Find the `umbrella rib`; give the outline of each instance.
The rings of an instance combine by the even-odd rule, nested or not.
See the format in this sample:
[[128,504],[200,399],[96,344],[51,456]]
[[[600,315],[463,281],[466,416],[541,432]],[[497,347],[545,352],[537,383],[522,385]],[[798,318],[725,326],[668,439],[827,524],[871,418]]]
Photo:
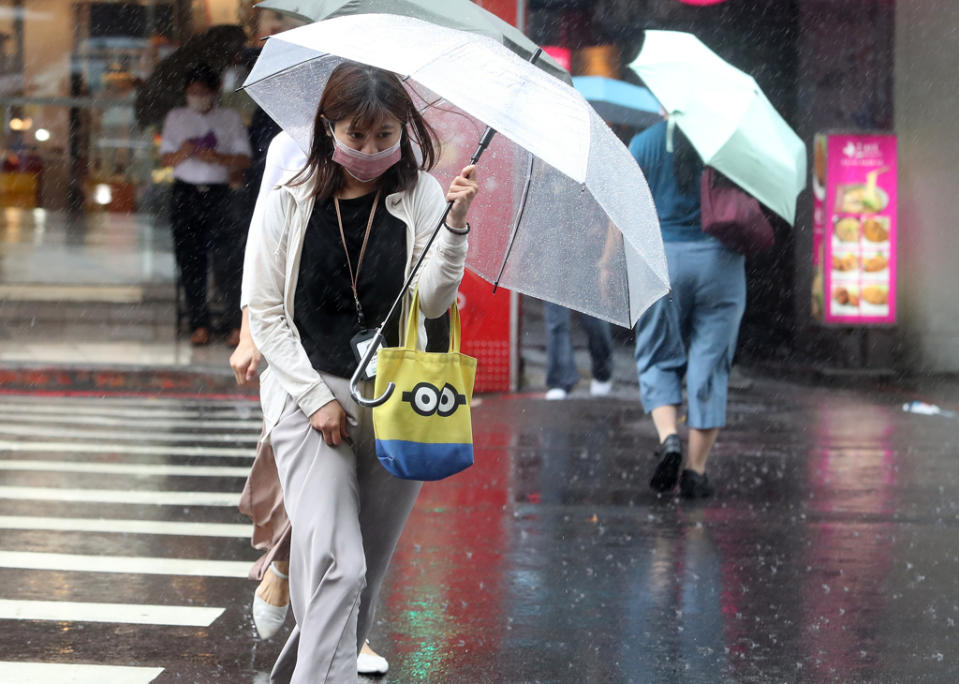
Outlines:
[[534,155],[530,153],[529,167],[522,194],[522,198],[513,227],[505,255],[498,274],[494,283],[493,293],[495,293],[498,287],[516,239],[519,227],[525,211],[532,177],[532,169],[534,161]]
[[278,71],[272,72],[252,82],[246,82],[237,89],[245,90],[251,87],[259,84],[300,68],[304,65],[310,62],[319,60],[330,56],[330,53],[323,53],[286,67]]

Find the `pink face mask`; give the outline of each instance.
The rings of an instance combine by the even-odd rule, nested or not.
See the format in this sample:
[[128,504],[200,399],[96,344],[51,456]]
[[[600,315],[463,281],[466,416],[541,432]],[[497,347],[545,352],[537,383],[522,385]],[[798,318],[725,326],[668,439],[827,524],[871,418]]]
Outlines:
[[330,124],[330,130],[335,146],[332,160],[342,166],[352,177],[361,182],[368,182],[378,178],[401,159],[402,153],[400,146],[402,136],[391,148],[372,154],[367,154],[354,149],[343,143],[337,138]]

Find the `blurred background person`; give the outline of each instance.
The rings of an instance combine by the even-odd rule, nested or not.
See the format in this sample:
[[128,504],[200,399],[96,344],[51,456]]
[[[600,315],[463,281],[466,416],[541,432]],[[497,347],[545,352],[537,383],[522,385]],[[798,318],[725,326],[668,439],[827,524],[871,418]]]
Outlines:
[[[570,328],[571,312],[568,308],[549,302],[544,302],[544,317],[546,332],[547,369],[546,376],[547,391],[545,397],[549,400],[565,399],[580,379],[576,364]],[[609,323],[584,314],[578,313],[579,322],[587,336],[591,365],[590,395],[604,396],[609,394],[612,388],[612,375],[613,367],[611,334]]]
[[210,343],[212,323],[207,298],[208,263],[212,265],[217,289],[223,301],[223,319],[220,326],[228,331],[227,345],[234,346],[239,342],[240,316],[240,291],[245,225],[232,221],[230,177],[245,170],[250,165],[251,151],[246,129],[239,114],[234,110],[217,106],[217,96],[220,86],[219,74],[207,65],[199,64],[190,69],[184,82],[187,106],[171,109],[164,121],[160,151],[162,164],[173,167],[174,182],[171,195],[170,213],[175,255],[184,291],[191,332],[190,341],[194,346]]

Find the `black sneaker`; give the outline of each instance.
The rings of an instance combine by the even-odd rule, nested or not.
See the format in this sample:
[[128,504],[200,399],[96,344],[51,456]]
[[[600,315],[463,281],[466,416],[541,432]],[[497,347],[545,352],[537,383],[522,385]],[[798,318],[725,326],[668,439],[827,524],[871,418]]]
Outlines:
[[692,470],[688,469],[683,469],[680,479],[680,496],[687,499],[707,498],[714,494],[714,488],[709,482],[706,473],[699,474]]
[[679,477],[680,467],[682,463],[682,447],[677,433],[667,437],[660,446],[656,453],[659,462],[650,481],[650,487],[657,492],[666,492],[672,490],[676,485]]

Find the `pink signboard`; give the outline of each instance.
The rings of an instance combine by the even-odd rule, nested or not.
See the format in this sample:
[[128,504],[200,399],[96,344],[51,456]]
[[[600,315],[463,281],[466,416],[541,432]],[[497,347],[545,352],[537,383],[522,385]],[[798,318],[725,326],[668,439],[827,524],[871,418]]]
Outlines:
[[814,201],[812,310],[815,318],[827,324],[858,325],[894,324],[896,320],[896,287],[897,147],[894,135],[820,134],[815,137],[813,180]]

